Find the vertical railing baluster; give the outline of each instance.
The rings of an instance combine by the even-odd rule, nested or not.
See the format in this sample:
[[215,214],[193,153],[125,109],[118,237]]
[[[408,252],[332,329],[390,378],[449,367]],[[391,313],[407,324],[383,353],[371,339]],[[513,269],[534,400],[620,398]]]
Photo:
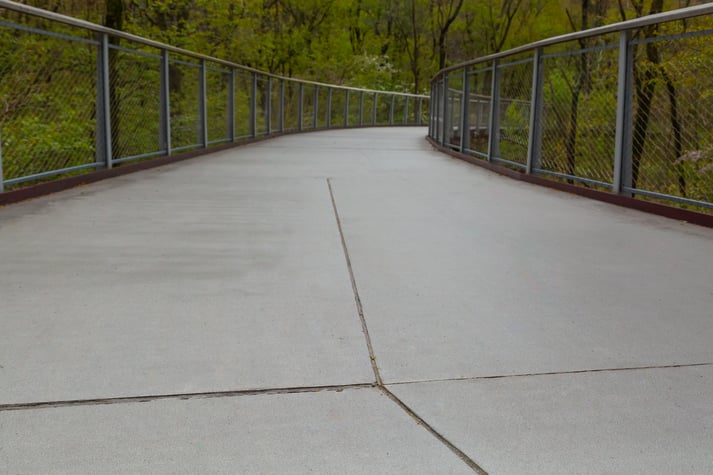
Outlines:
[[460,129],[460,135],[459,152],[464,153],[470,149],[470,83],[469,68],[465,67],[463,71],[461,107],[461,119],[459,127]]
[[359,126],[363,126],[363,118],[364,98],[364,92],[360,91],[359,112]]
[[437,102],[435,98],[437,94],[436,92],[437,84],[437,80],[433,79],[431,83],[430,97],[429,106],[429,121],[428,125],[429,129],[429,136],[433,139],[437,139],[435,130],[436,130],[435,126],[436,108]]
[[344,118],[344,127],[348,127],[349,123],[349,111],[350,95],[350,91],[346,89],[345,95],[345,99]]
[[96,119],[95,160],[98,166],[109,169],[113,167],[112,152],[111,113],[110,86],[109,45],[108,36],[106,33],[101,35],[100,43],[98,47],[97,60],[97,88]]
[[297,127],[300,132],[303,128],[303,108],[304,88],[304,84],[300,82],[298,86],[298,118]]
[[449,78],[447,74],[444,74],[442,86],[441,96],[443,111],[441,142],[441,146],[446,146],[449,141],[449,134],[451,127],[450,121],[451,117],[449,94]]
[[421,113],[422,115],[423,101],[423,100],[420,96],[417,101],[416,120],[416,125],[421,126],[422,124],[422,118]]
[[326,121],[326,125],[327,129],[331,128],[331,124],[332,100],[333,89],[330,87],[329,89],[328,87],[327,104]]
[[279,79],[279,107],[278,126],[278,130],[280,133],[284,132],[285,116],[285,83],[284,79]]
[[4,179],[3,168],[2,147],[2,134],[0,131],[0,192],[1,194],[4,190]]
[[379,94],[375,92],[373,95],[372,114],[372,125],[376,126],[377,124],[378,101]]
[[315,85],[314,87],[313,106],[313,118],[312,116],[313,127],[311,128],[316,129],[318,126],[318,120],[319,98],[319,86]]
[[230,72],[229,80],[228,99],[228,116],[227,120],[228,134],[228,138],[230,142],[235,142],[236,138],[235,129],[235,92],[236,74],[235,69],[231,67]]
[[168,156],[172,155],[171,138],[170,102],[169,73],[170,64],[169,61],[169,52],[165,49],[161,51],[160,76],[160,107],[159,144]]
[[268,75],[267,80],[267,85],[266,108],[266,131],[267,135],[272,135],[272,77]]
[[208,128],[207,105],[207,80],[206,61],[202,58],[200,65],[199,88],[199,143],[203,148],[207,148],[208,144]]
[[253,139],[257,136],[257,94],[258,90],[257,83],[257,73],[252,73],[251,89],[250,104],[250,134]]
[[488,130],[489,135],[488,150],[488,161],[491,161],[495,158],[499,158],[500,124],[500,86],[498,61],[494,60],[492,64],[491,99],[491,104]]
[[530,109],[528,145],[526,169],[526,173],[530,174],[537,171],[541,168],[542,136],[543,88],[543,79],[542,48],[538,48],[534,50],[533,61],[533,73]]
[[633,54],[630,42],[630,32],[624,31],[620,32],[619,46],[618,79],[614,160],[612,192],[631,196],[632,178],[632,100]]

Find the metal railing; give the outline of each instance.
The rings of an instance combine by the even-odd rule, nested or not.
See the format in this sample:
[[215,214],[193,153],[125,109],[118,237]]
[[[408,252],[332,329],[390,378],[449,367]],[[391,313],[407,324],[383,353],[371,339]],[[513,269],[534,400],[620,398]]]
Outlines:
[[0,190],[58,176],[114,167],[119,164],[281,133],[335,128],[388,125],[426,125],[429,96],[346,87],[282,77],[65,16],[6,0],[0,0]]
[[443,69],[432,79],[429,136],[442,146],[503,166],[569,183],[708,212],[713,208],[713,4],[709,3],[552,38]]

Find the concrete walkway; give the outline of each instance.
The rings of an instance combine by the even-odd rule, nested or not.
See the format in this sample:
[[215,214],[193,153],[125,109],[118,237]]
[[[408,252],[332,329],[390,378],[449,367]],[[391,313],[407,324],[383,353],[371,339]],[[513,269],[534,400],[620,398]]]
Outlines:
[[284,137],[82,187],[0,209],[0,473],[312,473],[689,474],[713,473],[713,231],[513,181],[431,151],[418,128],[334,131]]

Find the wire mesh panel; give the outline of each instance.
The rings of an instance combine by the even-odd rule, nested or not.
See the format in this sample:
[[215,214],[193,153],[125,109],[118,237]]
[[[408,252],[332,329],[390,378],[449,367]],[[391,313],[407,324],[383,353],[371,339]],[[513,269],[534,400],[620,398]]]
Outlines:
[[364,93],[363,99],[362,118],[362,125],[373,125],[373,118],[374,94],[370,93]]
[[235,136],[237,139],[250,137],[251,133],[251,124],[252,116],[251,114],[252,74],[243,72],[237,70],[235,76],[235,82],[234,101],[235,109],[234,113],[235,121]]
[[393,120],[392,125],[403,125],[405,120],[404,111],[405,113],[405,96],[395,95],[394,97],[394,101]]
[[183,57],[176,57],[172,55],[169,61],[169,86],[171,129],[171,140],[173,149],[178,151],[200,146],[202,141],[202,134],[199,111],[200,105],[200,84],[201,68],[199,63],[191,62]]
[[161,57],[155,50],[150,52],[130,49],[131,45],[123,46],[115,43],[109,46],[110,98],[112,145],[112,158],[116,162],[162,154],[162,145],[159,141],[160,115],[161,117],[160,90]]
[[0,26],[0,41],[3,46],[0,50],[0,131],[4,176],[8,186],[39,174],[66,169],[93,168],[95,163],[95,112],[97,96],[97,67],[99,43],[67,28],[62,28],[63,37],[51,36],[55,31],[33,32],[20,30],[18,26],[4,22]]
[[324,87],[319,87],[317,93],[317,128],[323,128],[327,126],[327,118],[330,112],[329,107],[329,92],[328,88]]
[[303,130],[311,129],[315,127],[314,121],[315,115],[315,97],[316,91],[314,86],[310,85],[302,85],[302,120],[301,122]]
[[[205,56],[26,5],[11,2],[0,9],[0,117],[0,193],[8,186],[45,179],[58,174],[74,173],[119,165],[125,162],[181,152],[242,138],[323,127],[357,126],[374,122],[374,110],[381,116],[380,123],[410,123],[417,113],[398,103],[393,108],[390,93],[382,93],[384,101],[377,104],[375,91],[350,89],[304,82],[260,72],[218,59]],[[415,95],[413,101],[429,102],[427,97]]]
[[206,70],[207,117],[208,131],[208,144],[222,143],[230,141],[232,133],[229,112],[230,88],[232,87],[231,72],[226,69],[208,66]]
[[376,100],[376,125],[389,125],[389,120],[391,108],[391,96],[385,93],[381,93],[376,95],[375,102]]
[[283,82],[278,79],[269,79],[270,123],[269,133],[281,132],[283,124],[281,121],[281,117],[283,105],[281,102],[281,91]]
[[462,73],[459,72],[448,76],[448,89],[446,92],[446,139],[446,143],[452,147],[457,149],[460,145],[461,129],[462,120],[460,119],[462,106],[463,90],[463,86]]
[[291,81],[285,83],[284,88],[284,131],[294,131],[298,130],[299,98],[299,84]]
[[268,133],[268,109],[270,102],[270,94],[268,86],[268,79],[264,76],[258,76],[257,80],[256,101],[256,135],[264,135]]
[[345,115],[346,91],[342,90],[334,89],[332,91],[331,108],[330,112],[331,122],[331,127],[341,127],[345,125],[344,121]]
[[[676,22],[656,30],[649,29],[639,30],[632,41],[632,53],[634,57],[631,167],[631,188],[699,201],[713,202],[713,44],[713,31],[700,29],[701,25]],[[660,35],[655,39],[646,39],[652,35]]]
[[349,97],[348,120],[348,126],[359,126],[360,109],[361,99],[361,94],[358,92],[350,92]]
[[527,161],[527,156],[529,133],[530,104],[532,91],[532,59],[528,58],[523,60],[517,60],[498,65],[500,102],[499,103],[499,136],[498,153],[493,159],[500,160],[513,165],[524,167]]
[[483,67],[475,69],[469,73],[469,97],[468,104],[470,143],[469,151],[475,155],[483,158],[487,156],[489,135],[490,118],[492,103],[491,95],[492,81],[492,68],[488,67]]
[[599,45],[594,46],[584,45],[586,49],[578,48],[560,53],[544,54],[542,61],[543,100],[542,127],[542,150],[541,167],[543,171],[556,173],[590,184],[611,185],[613,178],[613,159],[614,155],[617,97],[618,57],[617,36],[596,38]]
[[[450,148],[465,148],[468,153],[518,169],[579,185],[607,190],[641,199],[654,200],[707,212],[713,209],[713,33],[713,5],[702,4],[607,26],[605,35],[597,29],[556,37],[444,69],[432,79],[429,134],[433,140]],[[459,110],[458,95],[464,91],[458,80],[469,69],[467,112]],[[469,135],[458,140],[458,127],[469,127]],[[497,65],[491,74],[491,64]]]

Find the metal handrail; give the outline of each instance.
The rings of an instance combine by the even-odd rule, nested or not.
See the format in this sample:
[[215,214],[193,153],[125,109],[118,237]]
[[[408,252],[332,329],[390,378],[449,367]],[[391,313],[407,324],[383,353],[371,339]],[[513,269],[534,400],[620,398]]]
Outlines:
[[[713,18],[713,3],[707,3],[550,38],[441,69],[431,80],[431,106],[429,137],[441,147],[547,179],[566,180],[570,185],[595,186],[623,196],[667,201],[679,206],[713,210],[713,142],[704,131],[713,130],[713,114],[708,104],[713,85],[713,66],[708,49],[713,33],[709,20]],[[644,27],[707,16],[696,28],[636,39],[635,30]],[[486,133],[476,137],[469,134],[472,111],[469,100],[472,86],[490,90],[483,103],[489,108],[479,110],[478,123]],[[647,62],[647,57],[636,46],[651,43],[662,57],[653,69]],[[615,33],[618,39],[593,47],[575,41]],[[571,74],[575,81],[586,81],[586,87],[568,89],[561,80],[563,74]],[[587,113],[598,116],[597,133],[589,133],[583,120]],[[586,57],[605,50],[609,56],[598,64]],[[553,54],[546,48],[567,43],[566,51]],[[508,108],[514,99],[527,107],[518,110]],[[641,80],[647,81],[648,93],[641,94]],[[583,62],[559,59],[576,56],[583,58]],[[695,124],[684,119],[695,111]],[[522,74],[506,75],[515,66]],[[581,68],[582,62],[586,63],[586,80]],[[516,96],[511,99],[503,96],[503,91]]]
[[187,56],[220,64],[280,80],[287,80],[308,85],[335,88],[357,92],[370,93],[386,93],[399,96],[427,99],[428,95],[415,94],[392,91],[384,91],[331,84],[283,76],[242,65],[222,59],[194,52],[143,37],[95,24],[91,22],[52,12],[9,0],[0,0],[0,8],[5,8],[14,11],[84,29],[98,33],[106,34],[147,46]]
[[[550,46],[608,34],[631,30],[656,24],[713,14],[713,2],[655,14],[602,26],[552,37],[516,47],[505,51],[492,54],[443,68],[434,75],[434,79],[445,73],[481,63],[488,62]],[[0,0],[0,5],[4,1]]]

